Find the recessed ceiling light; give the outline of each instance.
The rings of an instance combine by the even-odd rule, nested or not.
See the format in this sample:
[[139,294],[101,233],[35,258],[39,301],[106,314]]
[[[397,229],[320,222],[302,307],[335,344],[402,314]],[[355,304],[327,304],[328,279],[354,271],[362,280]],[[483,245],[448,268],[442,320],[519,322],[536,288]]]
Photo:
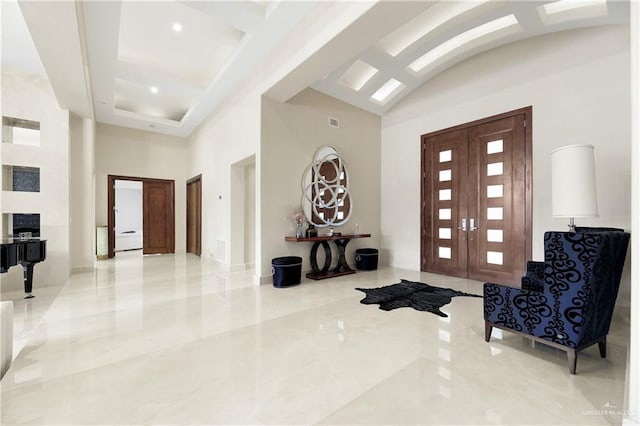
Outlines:
[[579,8],[589,7],[596,6],[600,6],[606,4],[606,0],[561,0],[546,4],[542,6],[547,14],[551,14],[558,13]]
[[478,26],[456,36],[444,42],[417,59],[408,66],[415,72],[419,72],[435,61],[454,50],[476,39],[498,31],[518,24],[518,21],[513,14],[505,16]]
[[158,88],[155,86],[151,86],[150,88],[150,92],[156,94],[154,93],[158,93]]
[[395,57],[417,41],[450,20],[488,2],[488,0],[475,0],[477,1],[457,2],[442,2],[430,7],[424,12],[417,16],[385,38],[379,44],[380,47],[392,56]]
[[375,92],[370,98],[374,100],[380,102],[384,102],[387,98],[393,94],[398,90],[406,86],[397,80],[392,78],[388,81]]
[[537,9],[542,21],[546,25],[550,25],[582,19],[587,19],[608,15],[608,6],[606,0],[561,0],[541,5]]
[[357,91],[359,91],[378,71],[378,70],[365,62],[358,59],[347,70],[340,78],[338,82]]
[[182,25],[178,22],[176,22],[172,24],[172,27],[173,31],[177,32],[181,32],[182,30]]

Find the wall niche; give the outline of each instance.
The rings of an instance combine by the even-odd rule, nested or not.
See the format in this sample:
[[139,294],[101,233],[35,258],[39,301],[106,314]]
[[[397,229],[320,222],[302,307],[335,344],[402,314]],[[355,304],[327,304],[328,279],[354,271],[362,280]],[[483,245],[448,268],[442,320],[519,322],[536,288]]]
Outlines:
[[5,143],[23,145],[36,146],[40,145],[40,122],[23,119],[3,116],[2,119],[2,142]]
[[40,169],[36,167],[29,167],[9,165],[3,165],[2,170],[2,191],[27,192],[40,192]]
[[14,237],[18,237],[23,236],[36,238],[40,237],[40,214],[36,213],[5,213],[3,216],[3,236]]

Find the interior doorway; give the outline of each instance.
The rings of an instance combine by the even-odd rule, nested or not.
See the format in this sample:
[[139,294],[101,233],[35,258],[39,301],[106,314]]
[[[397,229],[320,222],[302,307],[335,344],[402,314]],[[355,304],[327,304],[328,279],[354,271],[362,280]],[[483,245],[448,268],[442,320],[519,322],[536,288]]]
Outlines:
[[428,134],[422,136],[422,195],[421,270],[477,280],[517,285],[524,274],[526,260],[531,258],[531,219],[532,215],[531,194],[531,120],[532,108],[528,107]]
[[202,185],[201,174],[192,178],[187,181],[186,196],[186,252],[200,256],[202,251],[201,242],[202,214]]
[[132,251],[139,250],[141,254],[143,247],[143,186],[141,181],[123,180],[115,180],[114,186],[115,192],[115,203],[114,207],[115,217],[115,252]]
[[142,254],[175,253],[175,185],[173,180],[154,179],[124,176],[108,175],[107,205],[108,229],[108,258],[113,258],[115,254],[116,236],[116,181],[140,182],[142,186]]
[[232,269],[251,269],[255,266],[256,240],[256,177],[255,154],[231,165],[230,177],[231,189],[231,227],[230,264]]

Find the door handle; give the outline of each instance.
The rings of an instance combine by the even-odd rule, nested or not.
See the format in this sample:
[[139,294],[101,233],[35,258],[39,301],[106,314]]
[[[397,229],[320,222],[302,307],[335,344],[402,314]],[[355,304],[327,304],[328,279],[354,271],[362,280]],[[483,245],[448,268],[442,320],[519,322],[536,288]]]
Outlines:
[[462,218],[461,221],[461,226],[456,229],[458,229],[464,231],[462,232],[466,232],[467,231],[466,226],[466,218]]
[[469,222],[470,228],[469,230],[472,231],[474,231],[478,229],[478,227],[476,227],[474,222],[475,222],[474,218],[470,218]]

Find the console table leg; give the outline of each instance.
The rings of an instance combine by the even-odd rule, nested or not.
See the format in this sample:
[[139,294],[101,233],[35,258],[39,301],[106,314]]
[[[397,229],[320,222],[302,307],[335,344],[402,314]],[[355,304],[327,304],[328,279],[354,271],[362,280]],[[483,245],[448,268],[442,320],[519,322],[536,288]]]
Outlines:
[[[313,274],[324,274],[329,270],[331,263],[332,258],[331,253],[331,249],[327,241],[315,241],[312,246],[310,254],[310,261]],[[319,268],[317,261],[317,253],[319,246],[323,247],[325,254],[325,261],[322,269]]]
[[343,239],[337,239],[334,241],[337,247],[338,251],[338,262],[334,272],[338,273],[345,272],[353,271],[353,269],[349,267],[348,262],[347,264],[345,253],[347,245],[351,239],[345,238]]

